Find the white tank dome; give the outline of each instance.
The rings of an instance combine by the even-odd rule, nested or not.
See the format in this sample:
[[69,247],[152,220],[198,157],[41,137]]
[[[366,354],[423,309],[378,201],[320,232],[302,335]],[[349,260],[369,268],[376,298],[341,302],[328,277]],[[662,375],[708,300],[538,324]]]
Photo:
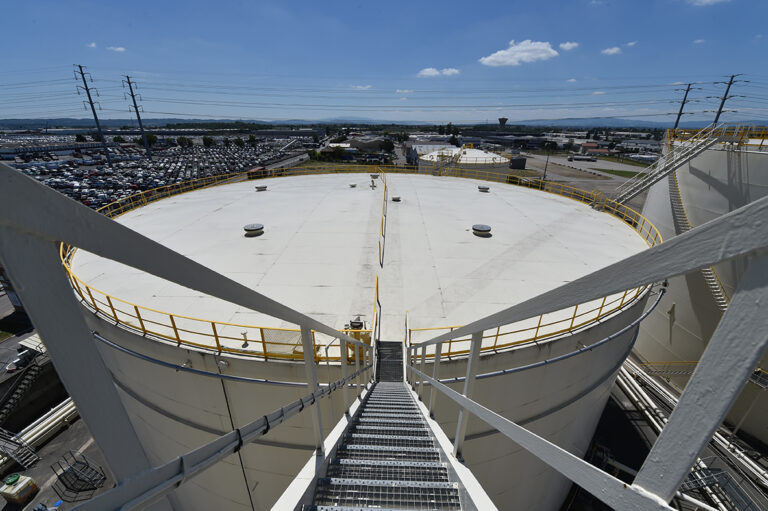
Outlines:
[[459,164],[501,164],[509,162],[509,158],[502,156],[498,154],[469,147],[458,148],[454,147],[452,148],[446,148],[431,152],[420,157],[421,160],[429,162],[436,162],[448,160],[453,160]]

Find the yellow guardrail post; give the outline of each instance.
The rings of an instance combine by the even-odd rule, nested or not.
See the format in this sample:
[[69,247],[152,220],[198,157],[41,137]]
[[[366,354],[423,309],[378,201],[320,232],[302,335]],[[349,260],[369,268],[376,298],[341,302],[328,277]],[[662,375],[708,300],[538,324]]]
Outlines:
[[570,325],[568,329],[568,331],[571,331],[573,327],[577,313],[578,309],[578,303],[574,308],[573,316],[572,316]]
[[538,338],[540,328],[543,318],[543,314],[539,316],[538,322],[533,339],[533,340],[535,343]]
[[217,331],[215,322],[211,321],[210,324],[211,324],[214,337],[219,356],[220,355],[222,351],[222,349]]
[[600,307],[598,311],[597,318],[598,319],[601,317],[602,313],[607,297],[603,297]]
[[88,294],[91,300],[91,302],[94,308],[97,312],[100,312],[100,310],[94,298],[90,287],[86,287]]
[[173,315],[169,315],[170,320],[177,342],[177,346],[181,346],[181,340],[179,334]]
[[109,295],[105,295],[109,306],[111,310],[112,314],[112,316],[115,320],[118,325],[120,322],[114,307],[111,299]]
[[146,335],[147,331],[144,324],[143,320],[141,317],[140,312],[138,306],[134,305],[134,309],[140,326],[143,333]]
[[259,328],[260,334],[263,353],[264,359],[266,362],[268,359],[268,353],[265,338],[264,332],[264,328]]

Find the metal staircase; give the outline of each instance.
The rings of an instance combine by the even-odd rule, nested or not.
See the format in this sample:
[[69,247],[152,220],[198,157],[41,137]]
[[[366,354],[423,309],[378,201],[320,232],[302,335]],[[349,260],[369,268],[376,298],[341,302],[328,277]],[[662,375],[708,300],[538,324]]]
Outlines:
[[1,428],[0,429],[0,454],[9,457],[25,469],[29,468],[39,461],[39,458],[31,446],[17,436]]
[[411,393],[403,380],[403,352],[401,343],[379,342],[378,350],[377,382],[353,417],[330,462],[325,477],[318,479],[312,505],[303,507],[309,511],[332,511],[376,509],[401,510],[429,509],[440,510],[462,510],[462,487],[447,463],[445,452],[441,449]]
[[710,125],[678,145],[670,145],[670,150],[645,170],[620,186],[617,190],[614,200],[620,203],[625,203],[649,188],[654,184],[681,166],[694,158],[720,141],[725,128],[721,125]]
[[22,372],[2,399],[0,399],[0,424],[4,423],[16,408],[23,397],[37,378],[41,370],[40,364],[33,360]]
[[[676,171],[672,171],[669,176],[669,191],[674,223],[678,235],[693,229],[691,225],[684,207],[677,180]],[[721,283],[715,271],[712,267],[701,268],[700,272],[705,281],[707,286],[710,291],[717,306],[720,311],[726,311],[730,300]]]

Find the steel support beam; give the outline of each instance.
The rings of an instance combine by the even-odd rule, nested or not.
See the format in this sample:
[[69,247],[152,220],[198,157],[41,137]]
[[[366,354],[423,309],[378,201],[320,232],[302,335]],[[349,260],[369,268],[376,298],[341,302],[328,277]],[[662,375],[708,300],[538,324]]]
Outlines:
[[10,275],[14,288],[20,296],[33,323],[46,345],[60,378],[105,456],[110,468],[119,482],[152,466],[140,442],[113,382],[111,374],[100,355],[68,281],[61,269],[58,247],[54,242],[0,227],[0,258],[11,270]]
[[743,388],[744,383],[757,365],[768,344],[768,255],[752,260],[739,286],[676,406],[633,483],[669,501],[690,470],[700,452],[709,441]]
[[613,509],[630,510],[671,510],[667,503],[641,488],[629,485],[552,443],[488,409],[426,375],[411,367],[411,371],[416,375],[423,378],[443,394],[455,402],[461,407],[498,431],[594,496]]
[[[301,326],[301,334],[305,371],[308,389],[311,394],[316,393],[319,389],[317,378],[317,370],[315,360],[315,353],[311,329],[305,326]],[[324,440],[322,428],[322,421],[320,405],[316,404],[312,419],[315,441],[316,454],[320,456],[324,455]]]
[[[472,394],[475,382],[475,377],[482,344],[483,331],[472,333],[471,343],[463,392],[463,396],[472,400]],[[457,429],[454,444],[453,455],[460,459],[462,458],[462,450],[469,418],[469,414],[464,408],[460,407],[457,424]]]

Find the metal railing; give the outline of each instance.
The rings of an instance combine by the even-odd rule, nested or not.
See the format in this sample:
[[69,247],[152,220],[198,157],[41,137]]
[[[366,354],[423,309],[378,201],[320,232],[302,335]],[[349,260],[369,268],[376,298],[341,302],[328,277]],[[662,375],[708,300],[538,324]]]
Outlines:
[[[74,249],[62,243],[60,250],[63,265],[73,289],[83,304],[96,313],[112,321],[117,325],[139,333],[182,346],[228,354],[265,359],[303,360],[303,349],[300,329],[257,326],[208,320],[166,312],[138,305],[113,296],[83,282],[71,269],[70,264]],[[340,361],[342,356],[340,348],[337,354],[329,354],[322,349],[332,337],[312,330],[312,343],[315,360]],[[343,329],[340,331],[366,344],[371,344],[372,329]],[[354,358],[350,346],[347,353],[348,363]]]
[[386,174],[382,172],[381,176],[384,186],[382,205],[382,210],[378,241],[379,261],[380,267],[383,268],[384,262],[384,253],[386,238],[387,204],[388,194],[386,178]]
[[[721,139],[725,142],[731,142],[736,144],[741,147],[745,147],[751,150],[761,151],[768,150],[768,127],[758,127],[735,125],[723,127]],[[666,135],[670,143],[677,142],[685,142],[699,136],[702,130],[690,129],[680,129],[674,130],[668,129]]]
[[[71,261],[76,249],[62,243],[60,251],[61,259],[73,289],[84,305],[118,325],[177,345],[235,355],[280,360],[302,360],[303,354],[299,329],[267,327],[215,321],[170,313],[139,305],[111,295],[87,284],[72,271]],[[418,167],[371,166],[367,165],[333,165],[328,166],[259,170],[208,177],[140,192],[97,210],[112,218],[161,199],[200,189],[239,181],[277,177],[342,173],[379,172],[384,185],[379,235],[379,262],[383,265],[386,226],[388,190],[386,174],[419,174]],[[598,204],[603,211],[622,220],[640,235],[650,247],[662,242],[661,234],[644,216],[631,208],[595,193],[557,183],[473,169],[462,169],[458,177],[507,183],[558,195],[587,204]],[[502,349],[528,342],[534,342],[575,330],[600,319],[633,302],[644,290],[626,290],[621,296],[607,297],[593,307],[577,306],[563,318],[540,317],[536,324],[510,331],[494,333],[494,345],[483,346],[484,350]],[[327,348],[332,345],[332,338],[312,331],[315,360],[338,361],[342,358],[340,349],[330,354]],[[449,356],[468,353],[469,339],[457,339],[448,346]],[[374,334],[371,329],[342,330],[369,345]],[[377,278],[375,289],[373,313],[371,326],[380,325],[380,307]],[[452,327],[436,327],[429,329],[409,329],[407,338],[412,342],[413,332],[452,329]]]
[[[592,307],[585,310],[585,304],[576,305],[572,308],[549,314],[543,314],[525,322],[531,325],[519,328],[520,323],[514,324],[512,330],[504,331],[499,327],[488,333],[483,333],[481,351],[498,351],[525,344],[543,342],[565,334],[571,333],[611,315],[620,310],[633,304],[648,287],[643,286],[611,297],[605,297]],[[471,336],[446,340],[447,349],[443,349],[442,356],[449,357],[465,355],[470,352]],[[408,347],[419,343],[421,333],[427,333],[430,337],[437,333],[450,332],[464,325],[455,325],[446,327],[408,328]],[[426,353],[426,359],[432,359],[435,353]],[[551,321],[546,318],[560,317]]]

